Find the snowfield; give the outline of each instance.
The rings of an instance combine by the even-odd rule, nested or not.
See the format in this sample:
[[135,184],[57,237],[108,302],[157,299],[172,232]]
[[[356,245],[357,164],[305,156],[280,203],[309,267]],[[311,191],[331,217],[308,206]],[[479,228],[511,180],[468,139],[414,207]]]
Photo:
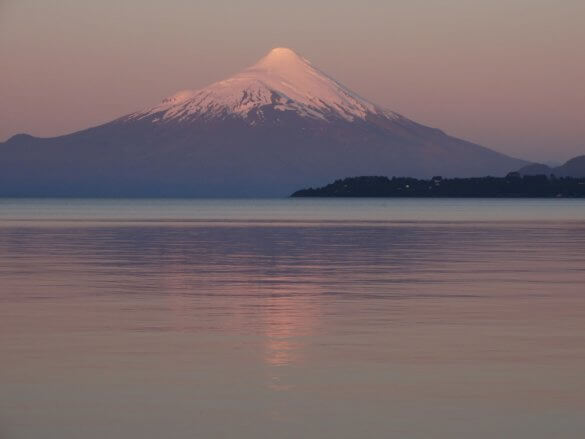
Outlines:
[[163,100],[159,105],[133,114],[131,118],[141,119],[153,115],[159,116],[152,122],[162,122],[170,120],[183,121],[201,117],[209,118],[222,117],[228,114],[247,118],[251,111],[260,109],[265,106],[270,106],[279,111],[291,110],[304,117],[326,120],[343,119],[347,121],[358,119],[365,119],[368,114],[389,117],[400,117],[395,113],[384,110],[354,93],[316,68],[307,60],[289,48],[274,48],[254,65],[231,77],[199,90],[183,90]]

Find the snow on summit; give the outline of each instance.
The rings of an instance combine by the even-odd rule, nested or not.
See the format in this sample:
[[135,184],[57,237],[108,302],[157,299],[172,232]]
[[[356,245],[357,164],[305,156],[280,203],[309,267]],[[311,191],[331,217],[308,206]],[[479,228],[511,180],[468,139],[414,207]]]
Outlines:
[[247,119],[252,113],[262,115],[262,107],[269,106],[278,111],[294,111],[304,117],[326,120],[341,119],[352,121],[356,119],[365,119],[368,114],[377,114],[393,117],[395,113],[387,112],[355,94],[313,66],[309,61],[289,48],[274,48],[254,65],[229,78],[212,84],[202,89],[181,91],[165,99],[159,105],[129,116],[138,119],[152,117],[153,122],[176,120],[187,121],[192,119],[222,117],[232,115]]

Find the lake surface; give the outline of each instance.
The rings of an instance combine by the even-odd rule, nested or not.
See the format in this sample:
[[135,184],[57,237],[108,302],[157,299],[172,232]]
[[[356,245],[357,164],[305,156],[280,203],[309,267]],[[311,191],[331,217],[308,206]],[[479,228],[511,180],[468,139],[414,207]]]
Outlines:
[[585,430],[585,204],[584,200],[287,199],[281,200],[0,200],[0,437],[4,439],[205,438],[582,438]]

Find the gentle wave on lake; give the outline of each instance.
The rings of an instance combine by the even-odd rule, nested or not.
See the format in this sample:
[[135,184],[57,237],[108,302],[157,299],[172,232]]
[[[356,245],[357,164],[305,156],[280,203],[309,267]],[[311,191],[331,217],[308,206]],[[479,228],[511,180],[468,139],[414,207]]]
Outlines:
[[579,437],[585,429],[585,205],[581,200],[296,200],[0,200],[0,437],[65,439],[84,438],[330,438],[385,437],[410,438]]

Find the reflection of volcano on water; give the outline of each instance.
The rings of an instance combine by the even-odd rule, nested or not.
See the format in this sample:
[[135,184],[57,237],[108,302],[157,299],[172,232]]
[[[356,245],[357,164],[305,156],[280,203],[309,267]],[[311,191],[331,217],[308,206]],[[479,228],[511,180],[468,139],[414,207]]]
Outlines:
[[[164,294],[166,305],[170,312],[168,325],[175,331],[183,332],[216,331],[221,334],[227,332],[241,336],[261,336],[261,362],[270,367],[289,366],[302,362],[304,340],[313,333],[318,322],[320,293],[314,291],[315,286],[301,277],[254,273],[243,273],[231,282],[224,276],[216,276],[210,273],[194,272],[189,269],[189,264],[180,263],[161,266],[158,272],[156,287]],[[283,267],[271,267],[277,272]],[[234,267],[236,271],[248,271],[239,269]]]
[[303,339],[312,334],[318,315],[318,303],[300,295],[293,294],[273,295],[265,300],[266,304],[263,307],[263,324],[266,337],[265,364],[273,366],[284,366],[296,363],[302,360]]
[[263,361],[268,368],[268,388],[277,391],[289,391],[293,386],[287,376],[288,366],[294,366],[304,362],[304,348],[307,344],[305,340],[315,332],[319,317],[319,303],[308,294],[294,293],[289,290],[289,294],[272,294],[269,298],[265,299],[265,303],[262,308],[264,312],[262,317],[265,336],[264,355]]

